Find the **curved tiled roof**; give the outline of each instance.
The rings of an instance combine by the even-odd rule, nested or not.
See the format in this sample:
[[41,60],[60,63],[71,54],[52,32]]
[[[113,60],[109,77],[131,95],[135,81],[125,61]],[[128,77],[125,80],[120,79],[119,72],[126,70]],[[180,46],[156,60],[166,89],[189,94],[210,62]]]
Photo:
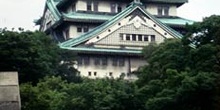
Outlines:
[[121,12],[112,18],[101,25],[97,27],[91,31],[88,32],[74,39],[71,39],[60,44],[59,46],[62,48],[69,49],[74,46],[76,46],[88,40],[93,37],[109,28],[109,27],[113,25],[118,21],[128,15],[135,10],[138,9],[142,11],[147,16],[159,26],[161,27],[168,32],[168,33],[177,38],[182,38],[183,36],[174,30],[167,26],[162,23],[153,16],[151,15],[140,7],[140,5],[135,3],[132,3],[131,5]]
[[61,18],[61,15],[59,11],[56,7],[56,3],[59,3],[54,1],[54,0],[47,0],[46,5],[53,15],[57,21]]
[[[97,14],[92,14],[76,12],[65,14],[66,13],[62,13],[58,10],[57,5],[64,3],[70,0],[47,0],[46,3],[46,5],[53,15],[57,21],[61,20],[62,17],[65,22],[65,20],[69,21],[86,22],[103,22],[108,20],[113,17],[113,15]],[[192,24],[193,22],[193,21],[181,18],[157,18],[162,22],[171,25],[179,25],[177,26],[188,24]],[[164,2],[169,3],[167,2],[178,3],[176,2],[181,3],[187,2],[187,0],[141,0],[144,1],[152,2],[150,1],[157,2]]]

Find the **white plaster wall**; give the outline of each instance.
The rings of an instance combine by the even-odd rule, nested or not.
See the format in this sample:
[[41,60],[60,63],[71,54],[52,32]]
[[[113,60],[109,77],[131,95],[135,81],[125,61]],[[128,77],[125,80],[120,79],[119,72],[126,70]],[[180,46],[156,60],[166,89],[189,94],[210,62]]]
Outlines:
[[[111,12],[111,6],[110,8],[111,2],[107,1],[98,1],[98,11],[101,12]],[[76,2],[76,11],[79,10],[83,11],[87,11],[87,2],[83,0],[80,0]],[[127,4],[128,3],[120,3],[120,4],[122,8],[122,10],[126,8]],[[92,4],[92,6],[92,11],[94,8]]]
[[[125,59],[125,65],[123,66],[112,66],[112,62],[111,58],[106,59],[108,60],[108,62],[107,66],[97,65],[99,66],[95,65],[94,64],[94,58],[90,57],[90,65],[84,66],[86,65],[79,66],[78,69],[79,70],[81,75],[87,77],[94,78],[98,78],[111,77],[110,75],[109,77],[109,73],[112,72],[112,77],[117,78],[120,77],[121,73],[128,73],[128,61],[129,60]],[[92,75],[90,76],[88,76],[88,72],[92,72]],[[94,77],[94,72],[97,72],[97,75],[95,76]]]
[[76,38],[78,36],[77,31],[77,27],[75,25],[71,25],[69,30],[69,34],[70,38]]
[[131,71],[135,71],[136,70],[140,67],[148,64],[147,63],[143,58],[132,58],[131,61]]
[[[154,4],[147,4],[146,7],[146,11],[153,15],[158,15],[158,5]],[[177,6],[175,5],[170,5],[169,8],[169,16],[177,16]]]
[[170,6],[169,15],[172,16],[177,16],[177,6]]
[[157,6],[158,5],[148,4],[146,6],[146,11],[153,15],[157,15]]
[[[98,7],[99,5],[98,10],[100,12],[111,12],[111,2],[105,1],[100,1]],[[122,10],[126,8],[127,4],[125,3],[119,3],[115,2],[118,4],[120,4],[120,5],[122,9]]]
[[76,11],[81,10],[82,10],[86,11],[87,9],[86,5],[87,7],[86,1],[82,0],[78,0],[76,3]]
[[[123,72],[128,78],[127,74],[129,71],[129,59],[127,56],[125,59],[125,65],[123,66],[112,66],[112,57],[108,57],[108,62],[107,66],[97,65],[99,66],[95,65],[94,64],[94,57],[90,57],[90,64],[86,66],[85,65],[79,66],[77,68],[79,72],[80,70],[80,75],[84,77],[95,78],[103,78],[108,77],[119,78]],[[140,58],[130,58],[131,66],[131,70],[135,70],[139,68],[138,67],[145,65],[147,63]],[[88,72],[91,72],[91,76],[88,75]],[[109,73],[112,72],[112,76],[109,76]],[[94,76],[94,72],[98,73],[96,74],[98,75]]]
[[98,5],[99,6],[98,9],[99,12],[111,12],[110,5],[110,3],[106,1],[100,1]]

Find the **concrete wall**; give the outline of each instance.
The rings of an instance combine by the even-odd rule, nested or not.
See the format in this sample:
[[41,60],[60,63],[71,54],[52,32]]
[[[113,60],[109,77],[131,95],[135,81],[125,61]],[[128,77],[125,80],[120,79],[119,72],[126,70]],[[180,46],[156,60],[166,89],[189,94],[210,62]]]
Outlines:
[[20,100],[20,96],[18,80],[18,73],[16,72],[0,72],[0,110],[20,110],[21,106]]

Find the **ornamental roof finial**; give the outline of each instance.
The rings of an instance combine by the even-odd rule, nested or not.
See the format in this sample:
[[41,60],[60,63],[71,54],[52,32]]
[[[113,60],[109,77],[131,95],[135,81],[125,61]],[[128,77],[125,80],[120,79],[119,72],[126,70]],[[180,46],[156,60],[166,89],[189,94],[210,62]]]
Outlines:
[[143,4],[139,1],[141,0],[135,0],[131,3],[138,5],[142,5]]
[[134,3],[141,3],[140,0],[134,0]]

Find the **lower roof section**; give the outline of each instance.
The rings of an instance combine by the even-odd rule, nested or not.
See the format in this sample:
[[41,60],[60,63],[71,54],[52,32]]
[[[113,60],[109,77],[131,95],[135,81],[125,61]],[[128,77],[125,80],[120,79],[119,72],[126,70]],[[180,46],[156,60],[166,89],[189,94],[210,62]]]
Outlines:
[[[72,12],[74,13],[64,14],[64,19],[65,21],[80,22],[101,22],[101,23],[106,21],[112,18],[113,16],[114,18],[114,15],[104,14],[90,13],[76,12]],[[178,17],[156,17],[157,19],[163,23],[168,24],[166,25],[179,26],[185,26],[187,24],[191,25],[196,21],[189,20],[184,18]]]
[[116,49],[106,48],[102,48],[86,47],[66,47],[60,46],[60,48],[74,51],[77,53],[91,53],[106,54],[114,54],[127,55],[131,55],[140,56],[142,55],[142,51],[141,50],[137,50],[121,49]]

